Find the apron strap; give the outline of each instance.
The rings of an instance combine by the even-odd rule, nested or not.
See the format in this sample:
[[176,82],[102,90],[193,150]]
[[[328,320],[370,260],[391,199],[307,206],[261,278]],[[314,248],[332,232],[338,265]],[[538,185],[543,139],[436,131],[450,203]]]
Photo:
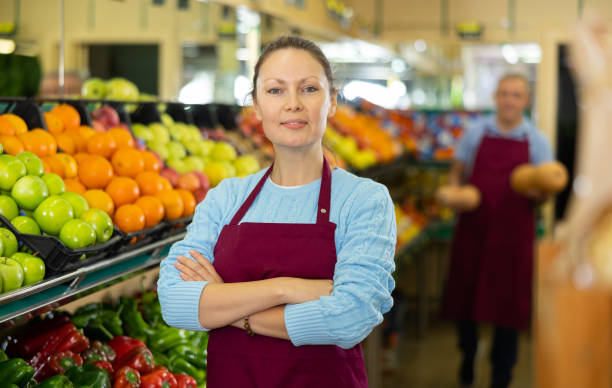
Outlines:
[[[331,194],[331,171],[325,158],[324,158],[320,192],[319,197],[317,215],[317,224],[329,223],[329,217]],[[237,225],[242,219],[253,203],[272,171],[274,165],[272,165],[260,180],[232,219],[229,225]]]

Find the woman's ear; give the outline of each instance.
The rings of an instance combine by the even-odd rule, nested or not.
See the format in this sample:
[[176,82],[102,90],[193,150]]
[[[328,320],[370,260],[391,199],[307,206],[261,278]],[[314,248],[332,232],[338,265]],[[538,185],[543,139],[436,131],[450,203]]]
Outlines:
[[333,88],[331,98],[330,96],[331,101],[330,108],[327,116],[330,118],[334,116],[335,115],[338,101],[338,92],[337,88]]

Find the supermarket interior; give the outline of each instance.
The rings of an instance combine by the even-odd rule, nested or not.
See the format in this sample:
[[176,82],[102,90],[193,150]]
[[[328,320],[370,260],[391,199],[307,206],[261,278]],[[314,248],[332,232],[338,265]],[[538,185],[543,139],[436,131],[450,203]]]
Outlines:
[[612,179],[606,167],[611,161],[612,136],[602,125],[612,120],[612,33],[612,1],[597,0],[0,0],[0,387],[38,387],[295,388],[304,386],[394,388],[608,388],[612,386]]

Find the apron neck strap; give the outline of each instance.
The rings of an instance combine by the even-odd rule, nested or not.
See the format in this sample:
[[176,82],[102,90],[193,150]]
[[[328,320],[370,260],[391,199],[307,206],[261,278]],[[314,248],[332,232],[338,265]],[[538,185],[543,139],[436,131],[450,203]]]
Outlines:
[[[329,223],[329,216],[331,196],[331,171],[325,158],[324,157],[322,175],[317,214],[317,224]],[[269,168],[252,191],[249,196],[231,220],[230,225],[238,225],[255,200],[272,171],[273,165],[269,167]]]

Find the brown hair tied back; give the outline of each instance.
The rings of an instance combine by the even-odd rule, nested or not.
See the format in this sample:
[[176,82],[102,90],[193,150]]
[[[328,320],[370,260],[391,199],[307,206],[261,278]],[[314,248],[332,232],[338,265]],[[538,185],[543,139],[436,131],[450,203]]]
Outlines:
[[255,101],[256,97],[256,86],[260,68],[269,56],[276,51],[283,49],[293,49],[304,50],[313,56],[313,58],[317,60],[323,68],[330,87],[330,93],[335,93],[336,89],[333,82],[333,77],[331,65],[319,47],[311,41],[299,37],[291,36],[282,36],[277,39],[268,45],[266,47],[256,63],[254,72],[252,96]]

